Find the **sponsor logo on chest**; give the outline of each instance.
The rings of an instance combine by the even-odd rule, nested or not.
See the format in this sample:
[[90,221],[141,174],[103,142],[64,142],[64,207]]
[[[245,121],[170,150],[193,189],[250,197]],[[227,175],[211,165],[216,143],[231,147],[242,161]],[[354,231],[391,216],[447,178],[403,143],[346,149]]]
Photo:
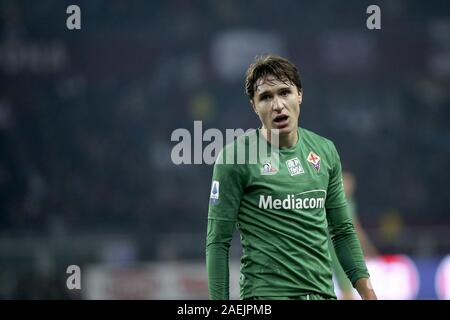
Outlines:
[[259,202],[259,207],[263,209],[282,209],[286,210],[297,209],[320,209],[324,208],[326,196],[326,190],[312,190],[296,194],[288,194],[283,199],[275,198],[271,195],[260,195]]

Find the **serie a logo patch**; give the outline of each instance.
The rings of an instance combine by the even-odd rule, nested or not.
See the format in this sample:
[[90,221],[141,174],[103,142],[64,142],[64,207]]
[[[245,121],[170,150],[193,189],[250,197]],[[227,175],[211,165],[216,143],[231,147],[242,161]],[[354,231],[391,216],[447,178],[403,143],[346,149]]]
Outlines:
[[320,169],[320,157],[316,154],[313,152],[311,150],[307,158],[307,161],[311,163],[314,168],[315,168],[318,173]]
[[211,188],[210,199],[210,204],[213,205],[217,204],[219,200],[219,181],[215,180],[213,180]]

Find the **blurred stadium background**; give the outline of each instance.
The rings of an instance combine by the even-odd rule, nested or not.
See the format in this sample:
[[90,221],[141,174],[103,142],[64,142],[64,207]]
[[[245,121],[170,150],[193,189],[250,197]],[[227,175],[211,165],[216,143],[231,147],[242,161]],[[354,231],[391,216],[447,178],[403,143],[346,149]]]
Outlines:
[[[193,120],[203,120],[203,128],[256,128],[259,124],[243,91],[244,71],[255,55],[269,52],[285,55],[299,66],[305,92],[300,124],[335,141],[345,169],[353,172],[359,181],[356,196],[360,221],[381,255],[370,260],[369,267],[381,299],[450,299],[450,214],[449,209],[450,127],[450,1],[375,1],[197,1],[193,0],[151,1],[28,1],[0,0],[0,299],[207,299],[204,263],[207,209],[212,165],[174,165],[171,161],[171,133],[179,127],[193,131]],[[82,272],[82,290],[66,289],[66,267],[79,264]],[[366,8],[372,3],[381,6],[381,30],[366,29]],[[81,30],[68,31],[66,8],[72,3],[81,7]],[[239,241],[236,237],[232,247],[232,297],[237,297]]]

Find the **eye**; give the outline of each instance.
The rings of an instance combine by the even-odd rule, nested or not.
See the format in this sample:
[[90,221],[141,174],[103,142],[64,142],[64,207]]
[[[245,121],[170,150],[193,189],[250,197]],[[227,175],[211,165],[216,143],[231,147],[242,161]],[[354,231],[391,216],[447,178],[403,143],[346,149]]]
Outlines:
[[290,90],[282,90],[280,93],[281,96],[285,96],[284,97],[289,95],[290,94]]
[[268,95],[262,95],[260,98],[261,101],[265,101],[269,99],[271,97]]

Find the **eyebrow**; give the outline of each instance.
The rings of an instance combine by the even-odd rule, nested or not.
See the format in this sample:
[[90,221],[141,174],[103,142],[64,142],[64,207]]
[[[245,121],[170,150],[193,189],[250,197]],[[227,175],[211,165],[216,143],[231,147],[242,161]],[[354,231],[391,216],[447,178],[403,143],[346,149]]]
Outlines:
[[[272,94],[272,91],[270,90],[266,90],[264,91],[260,92],[262,93],[257,93],[257,96],[260,97],[261,97],[268,94]],[[287,90],[291,91],[292,89],[292,87],[290,86],[287,86],[280,88],[275,91],[277,92],[281,92]]]

